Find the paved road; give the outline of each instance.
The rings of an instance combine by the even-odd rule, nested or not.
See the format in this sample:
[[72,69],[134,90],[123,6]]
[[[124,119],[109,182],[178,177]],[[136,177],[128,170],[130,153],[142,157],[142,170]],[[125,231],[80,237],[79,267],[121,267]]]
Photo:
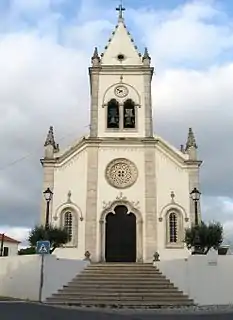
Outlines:
[[213,314],[178,314],[174,315],[170,314],[169,315],[161,314],[154,314],[154,315],[150,312],[146,314],[132,312],[132,314],[121,314],[114,312],[109,313],[100,311],[96,311],[80,310],[65,308],[58,308],[49,306],[30,303],[2,302],[0,305],[0,318],[4,320],[25,320],[29,319],[38,320],[67,320],[65,319],[74,320],[141,320],[154,320],[199,320],[213,320],[217,319],[222,320],[228,320],[233,319],[233,313]]

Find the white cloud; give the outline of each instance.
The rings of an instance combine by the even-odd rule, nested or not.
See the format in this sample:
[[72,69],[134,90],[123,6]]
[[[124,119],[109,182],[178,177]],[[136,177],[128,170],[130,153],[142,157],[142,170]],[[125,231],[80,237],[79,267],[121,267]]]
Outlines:
[[176,62],[183,64],[187,62],[193,63],[198,62],[207,63],[212,62],[225,50],[233,47],[233,25],[228,22],[228,18],[226,14],[220,7],[216,5],[215,1],[190,1],[172,11],[159,12],[144,10],[138,12],[134,12],[135,21],[144,31],[144,38],[145,42],[150,44],[150,48],[154,53],[155,61],[165,67],[167,63]]
[[0,233],[6,233],[4,234],[16,240],[21,242],[20,246],[25,246],[26,243],[29,235],[30,230],[29,228],[21,227],[2,226],[1,226],[0,227]]

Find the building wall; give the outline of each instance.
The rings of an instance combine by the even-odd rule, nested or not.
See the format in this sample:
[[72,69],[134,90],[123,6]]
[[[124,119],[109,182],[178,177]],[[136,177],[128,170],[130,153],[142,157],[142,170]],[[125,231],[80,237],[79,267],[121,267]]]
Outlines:
[[13,256],[18,255],[18,245],[19,244],[15,243],[4,241],[4,247],[8,247],[9,249],[8,256]]
[[[144,166],[144,150],[143,146],[139,147],[135,147],[131,145],[121,146],[119,145],[114,147],[110,146],[106,146],[100,147],[99,152],[98,182],[98,193],[97,200],[98,198],[97,211],[97,232],[98,236],[97,243],[97,254],[100,259],[101,242],[100,226],[99,221],[107,203],[117,201],[118,196],[121,203],[121,199],[126,198],[126,202],[133,203],[138,203],[137,208],[142,216],[143,220],[145,217],[145,204],[144,191],[145,187]],[[117,158],[125,158],[133,162],[137,166],[138,172],[138,177],[136,182],[131,187],[124,189],[118,189],[108,184],[105,177],[105,170],[110,161]]]
[[[182,234],[180,237],[184,236],[184,229],[190,226],[189,207],[189,175],[186,167],[176,160],[171,152],[169,153],[160,147],[154,146],[155,158],[155,172],[156,186],[155,190],[156,202],[157,207],[155,211],[156,218],[153,222],[152,228],[155,235],[155,241],[154,248],[150,248],[150,253],[145,254],[148,246],[146,222],[145,183],[145,158],[146,146],[139,142],[135,144],[131,143],[127,144],[117,143],[114,144],[106,142],[98,147],[97,186],[97,204],[95,213],[96,217],[92,222],[96,220],[95,224],[97,238],[91,253],[98,262],[103,254],[103,230],[100,222],[102,215],[109,203],[125,199],[132,207],[136,204],[135,208],[142,221],[142,231],[138,237],[142,237],[142,247],[143,261],[152,261],[154,252],[158,251],[162,259],[168,260],[177,257],[183,258],[189,256],[189,252],[185,247],[182,241],[182,246],[168,247],[166,242],[167,232],[166,212],[174,207],[180,212],[182,221]],[[71,207],[67,200],[67,193],[71,190],[71,201],[77,207],[73,207],[77,212],[79,218],[83,216],[83,221],[78,220],[77,228],[74,231],[77,241],[76,245],[71,246],[67,249],[61,248],[57,250],[57,255],[62,258],[83,259],[85,251],[90,249],[86,247],[85,243],[92,243],[85,232],[86,216],[87,182],[87,149],[83,149],[55,169],[54,190],[54,195],[52,213],[54,225],[61,225],[61,212],[65,209]],[[138,177],[136,181],[131,187],[123,189],[113,187],[107,182],[105,170],[108,164],[113,160],[118,158],[124,158],[133,162],[137,168],[138,173]],[[175,196],[172,201],[171,197],[172,190]]]
[[[113,72],[100,75],[99,80],[99,86],[98,117],[98,127],[99,137],[116,137],[120,136],[131,137],[145,137],[145,119],[144,96],[144,77],[143,73],[135,75],[135,74],[129,72],[123,75],[123,84],[128,88],[129,92],[128,96],[121,99],[115,96],[114,91],[116,85],[120,83],[120,74],[114,74]],[[113,98],[117,99],[121,103],[128,99],[132,99],[136,104],[140,104],[142,107],[136,107],[136,129],[131,129],[117,130],[107,129],[107,106],[103,104],[107,104]]]
[[191,256],[187,259],[180,259],[169,261],[161,261],[156,264],[162,273],[168,278],[181,290],[187,294],[193,299],[195,303],[202,305],[223,305],[232,304],[233,300],[233,279],[232,275],[233,263],[233,255],[219,256],[216,254],[218,253],[210,254],[206,256]]
[[[40,274],[41,266],[41,256],[35,255],[23,255],[25,256],[5,257],[0,258],[0,296],[4,296],[34,301],[39,301]],[[78,274],[87,266],[87,262],[79,260],[58,259],[53,255],[46,255],[44,263],[44,285],[42,291],[42,299],[43,301],[53,293],[55,293]]]
[[[54,191],[52,210],[52,223],[58,226],[62,226],[62,213],[67,209],[72,211],[75,215],[76,222],[75,223],[75,228],[73,232],[75,239],[73,243],[68,246],[77,248],[69,251],[75,252],[74,256],[79,259],[83,259],[85,251],[85,225],[86,203],[86,194],[87,172],[87,155],[86,150],[80,150],[58,165],[56,164],[54,178]],[[69,190],[71,193],[70,200],[69,202],[68,195]],[[65,256],[63,252],[61,256]]]
[[[157,235],[158,249],[161,259],[165,259],[167,260],[180,257],[180,258],[189,256],[189,252],[182,242],[179,248],[175,246],[172,248],[168,248],[167,242],[167,223],[166,216],[167,212],[174,209],[181,213],[182,221],[182,234],[179,236],[184,239],[184,235],[185,229],[189,227],[191,222],[189,208],[190,204],[189,185],[189,175],[185,165],[179,162],[166,151],[156,146],[156,168],[157,212],[158,220]],[[172,200],[171,193],[174,192],[174,197]]]

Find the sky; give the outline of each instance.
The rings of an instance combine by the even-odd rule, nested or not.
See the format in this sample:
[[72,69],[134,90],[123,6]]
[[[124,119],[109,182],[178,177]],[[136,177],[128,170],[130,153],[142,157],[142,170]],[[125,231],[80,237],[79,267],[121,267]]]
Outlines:
[[[94,47],[98,46],[100,53],[106,44],[117,21],[117,15],[115,8],[120,2],[111,0],[0,0],[0,142],[1,146],[0,169],[0,231],[23,241],[32,227],[39,222],[43,172],[40,163],[44,151],[43,146],[49,126],[54,125],[57,142],[64,148],[88,132],[89,120],[89,95],[88,68]],[[233,119],[233,2],[229,0],[206,0],[196,1],[174,0],[125,0],[125,22],[140,50],[147,46],[149,50],[156,73],[152,85],[154,125],[155,132],[177,147],[185,143],[189,126],[193,128],[198,146],[199,158],[204,161],[201,170],[202,214],[205,221],[220,221],[224,227],[225,243],[233,241]]]

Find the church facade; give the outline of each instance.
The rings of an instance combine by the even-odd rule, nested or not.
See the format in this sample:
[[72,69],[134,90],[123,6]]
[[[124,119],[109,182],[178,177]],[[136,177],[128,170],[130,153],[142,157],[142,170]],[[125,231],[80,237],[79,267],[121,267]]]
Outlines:
[[[52,127],[50,127],[45,144],[45,155],[41,160],[44,176],[43,190],[49,187],[53,193],[50,209],[49,223],[56,226],[66,226],[71,240],[62,248],[56,249],[56,254],[60,257],[83,259],[86,251],[90,252],[92,261],[145,262],[151,262],[155,251],[159,253],[161,259],[171,259],[185,257],[190,254],[183,241],[186,228],[194,222],[194,207],[189,195],[194,187],[199,187],[199,170],[201,163],[197,158],[197,147],[191,127],[189,131],[186,146],[178,150],[158,136],[154,135],[152,111],[151,84],[154,71],[147,48],[143,55],[139,53],[125,24],[120,7],[118,22],[103,53],[100,56],[96,47],[89,68],[91,95],[90,118],[90,134],[63,152],[56,143]],[[43,198],[41,223],[45,222],[46,203]]]

